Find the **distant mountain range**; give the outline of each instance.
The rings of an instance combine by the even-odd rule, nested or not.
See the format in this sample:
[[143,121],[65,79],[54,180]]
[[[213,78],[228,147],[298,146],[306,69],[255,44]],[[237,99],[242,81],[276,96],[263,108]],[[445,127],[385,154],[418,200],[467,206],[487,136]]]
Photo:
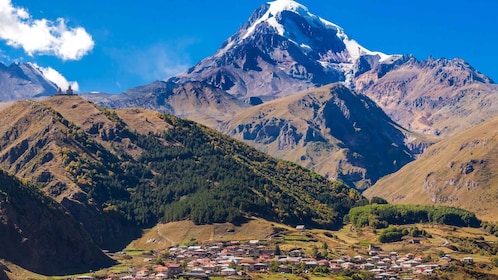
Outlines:
[[393,69],[384,69],[383,65],[377,65],[365,66],[365,72],[355,78],[355,90],[366,95],[376,102],[391,118],[405,128],[420,133],[439,136],[448,136],[476,125],[498,115],[498,86],[488,77],[474,69],[467,63],[460,59],[430,59],[421,62],[413,57],[407,57],[398,61]]
[[[348,37],[342,28],[313,14],[305,7],[293,1],[275,1],[263,5],[252,14],[247,22],[236,33],[226,40],[215,54],[204,59],[187,71],[165,81],[129,90],[119,95],[92,94],[85,97],[101,105],[114,108],[143,107],[191,119],[237,137],[272,155],[302,164],[330,178],[339,178],[361,189],[372,185],[377,179],[394,171],[423,152],[425,148],[439,139],[475,125],[498,114],[498,106],[495,102],[498,88],[491,79],[480,73],[462,60],[431,59],[420,61],[411,56],[393,55],[370,51]],[[288,133],[286,125],[304,121],[303,117],[289,113],[286,96],[301,96],[312,90],[331,83],[339,83],[349,88],[353,96],[365,96],[362,102],[371,105],[355,107],[354,114],[370,119],[381,119],[400,127],[395,134],[383,139],[398,139],[388,144],[406,151],[397,158],[381,157],[390,163],[377,164],[379,157],[365,152],[357,153],[358,147],[351,141],[340,142],[325,137],[320,140],[324,145],[308,145],[295,137],[307,134],[305,129],[294,133],[298,136],[279,139]],[[356,122],[347,120],[350,115],[330,114],[323,115],[325,103],[319,102],[312,107],[314,121],[309,119],[307,125],[320,135],[330,135],[329,131],[358,131]],[[280,124],[261,116],[270,105],[260,104],[269,102],[279,108],[267,116],[287,114],[285,121],[276,117]],[[386,135],[385,131],[380,130],[375,125],[369,126],[370,140],[376,135]],[[344,156],[341,160],[330,157],[324,161],[332,151],[340,151]],[[300,111],[309,111],[306,103],[293,101]],[[351,133],[350,138],[364,138],[365,126],[360,133]],[[372,100],[383,110],[371,110],[372,103],[368,98]],[[294,141],[296,145],[287,145],[282,149],[282,141]],[[278,134],[280,146],[273,144]],[[235,123],[246,128],[234,128]],[[356,157],[345,156],[355,152]],[[393,119],[387,121],[385,114]],[[401,130],[403,136],[395,135]],[[248,135],[257,133],[257,137]]]
[[30,63],[14,63],[9,66],[0,63],[0,102],[2,102],[53,95],[57,92],[58,88],[55,84],[45,77],[39,68]]

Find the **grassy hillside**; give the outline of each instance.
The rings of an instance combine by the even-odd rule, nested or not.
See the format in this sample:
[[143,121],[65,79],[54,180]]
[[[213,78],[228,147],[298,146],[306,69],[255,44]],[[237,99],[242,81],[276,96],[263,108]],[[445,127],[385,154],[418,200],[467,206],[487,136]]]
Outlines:
[[245,223],[240,225],[236,225],[229,223],[216,223],[205,225],[196,225],[191,221],[184,221],[172,222],[164,224],[159,224],[152,228],[147,230],[142,236],[128,245],[126,250],[157,250],[179,245],[185,245],[191,243],[202,243],[215,242],[220,240],[235,241],[264,240],[273,234],[275,227],[285,228],[290,230],[294,228],[280,224],[276,224],[259,218],[251,218]]
[[375,185],[364,193],[368,197],[376,196],[386,198],[390,203],[405,204],[447,205],[459,207],[474,212],[479,218],[489,221],[498,221],[498,211],[496,207],[498,196],[498,175],[496,171],[498,167],[498,119],[495,118],[471,129],[446,139],[428,149],[420,158],[406,166],[396,173],[382,179]]
[[[98,243],[106,248],[116,248],[132,238],[134,229],[153,226],[160,221],[190,220],[197,224],[220,222],[244,223],[246,217],[255,216],[292,225],[299,224],[329,228],[340,227],[344,215],[354,206],[364,204],[365,200],[360,194],[339,182],[330,182],[319,175],[294,164],[274,159],[242,143],[196,123],[142,109],[108,110],[97,106],[76,96],[56,96],[42,102],[22,101],[3,111],[4,117],[0,122],[0,166],[20,176],[43,184],[45,192],[57,199],[87,230]],[[128,239],[118,244],[119,239]]]

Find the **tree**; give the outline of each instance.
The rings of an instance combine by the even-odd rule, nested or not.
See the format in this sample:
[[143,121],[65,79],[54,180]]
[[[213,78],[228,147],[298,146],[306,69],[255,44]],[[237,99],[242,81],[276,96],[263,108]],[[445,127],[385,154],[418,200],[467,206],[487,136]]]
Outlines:
[[494,266],[497,267],[498,267],[498,257],[495,257],[491,259]]
[[275,257],[276,256],[280,256],[281,254],[282,253],[280,248],[278,244],[276,244],[274,252]]
[[370,201],[370,204],[388,204],[388,201],[383,198],[379,197],[372,197]]
[[234,260],[232,260],[229,265],[229,268],[234,269],[236,269],[236,264]]

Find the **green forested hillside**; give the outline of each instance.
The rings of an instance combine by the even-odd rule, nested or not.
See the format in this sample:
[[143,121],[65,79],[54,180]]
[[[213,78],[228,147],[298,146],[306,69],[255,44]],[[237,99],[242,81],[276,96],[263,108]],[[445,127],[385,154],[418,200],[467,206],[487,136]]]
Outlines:
[[55,96],[41,102],[31,101],[22,101],[2,111],[4,118],[0,119],[0,167],[27,180],[39,183],[42,189],[63,205],[84,227],[96,242],[104,248],[118,249],[133,237],[136,229],[145,228],[163,222],[189,219],[198,224],[218,222],[243,222],[245,218],[254,216],[291,225],[302,224],[327,228],[332,228],[342,224],[343,216],[354,206],[366,204],[367,200],[356,191],[339,182],[332,182],[315,173],[292,163],[274,159],[242,143],[196,123],[142,109],[111,110],[99,107],[78,97]]
[[60,150],[68,171],[89,196],[105,205],[106,210],[124,214],[126,218],[144,226],[152,225],[160,221],[164,222],[190,219],[198,224],[218,222],[238,222],[249,216],[258,216],[271,220],[295,225],[299,223],[330,228],[340,225],[343,217],[352,206],[366,203],[360,194],[339,182],[330,182],[319,175],[288,162],[279,161],[206,127],[171,116],[160,115],[166,124],[172,127],[161,133],[152,133],[141,135],[128,131],[126,127],[122,126],[117,134],[126,134],[143,152],[137,160],[121,155],[125,160],[101,151],[98,158],[94,159],[67,149]]

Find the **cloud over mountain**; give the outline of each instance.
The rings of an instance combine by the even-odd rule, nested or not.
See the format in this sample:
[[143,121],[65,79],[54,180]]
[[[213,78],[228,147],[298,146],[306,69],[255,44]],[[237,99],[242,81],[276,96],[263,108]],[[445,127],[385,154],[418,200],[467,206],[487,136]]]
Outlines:
[[78,27],[72,28],[67,26],[65,18],[59,18],[55,21],[47,19],[33,19],[27,10],[21,7],[15,7],[10,0],[0,0],[0,39],[6,41],[7,45],[17,48],[22,48],[28,55],[32,56],[36,54],[56,56],[63,60],[79,60],[94,48],[94,42],[90,34],[82,27]]
[[37,68],[42,72],[44,77],[49,80],[56,84],[58,87],[64,90],[71,86],[74,91],[79,91],[79,85],[77,81],[68,81],[61,73],[54,69],[50,67],[42,67],[36,64],[31,64],[36,68]]

